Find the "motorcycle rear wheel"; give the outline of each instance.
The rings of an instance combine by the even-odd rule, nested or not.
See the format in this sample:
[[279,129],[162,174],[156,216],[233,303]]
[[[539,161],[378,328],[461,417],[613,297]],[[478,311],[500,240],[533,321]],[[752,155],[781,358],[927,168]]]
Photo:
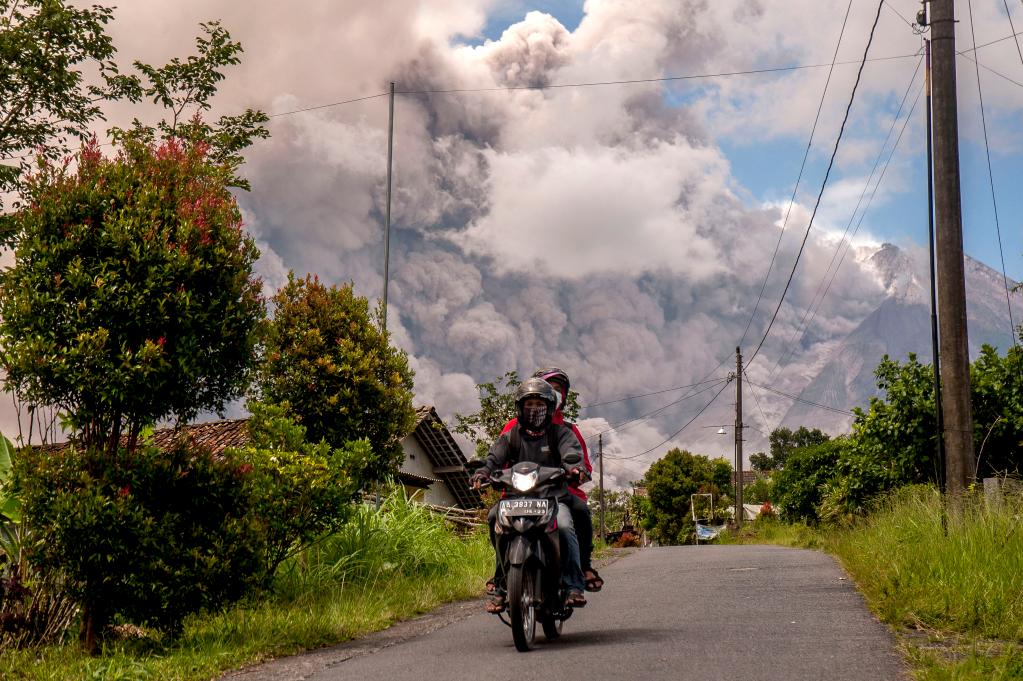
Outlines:
[[537,586],[534,575],[534,571],[524,569],[524,566],[518,565],[510,568],[507,576],[508,590],[508,609],[514,643],[517,650],[521,652],[527,652],[532,648],[535,640],[536,616],[536,592]]
[[560,638],[563,626],[563,620],[555,618],[554,616],[550,614],[542,620],[542,627],[545,637],[549,642]]

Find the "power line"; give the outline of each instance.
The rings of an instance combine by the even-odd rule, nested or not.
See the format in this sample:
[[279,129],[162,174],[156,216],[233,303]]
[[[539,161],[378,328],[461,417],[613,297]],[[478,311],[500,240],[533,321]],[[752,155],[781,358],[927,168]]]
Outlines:
[[[801,343],[822,305],[851,246],[851,238],[857,234],[898,147],[920,97],[920,90],[903,123],[902,127],[874,185],[863,211],[859,213],[859,219],[850,236],[851,228],[868,189],[888,146],[889,141],[901,114],[922,62],[918,62],[892,123],[848,223],[842,238],[837,245],[827,268],[810,303],[789,340],[787,353],[779,358],[770,372],[772,376],[783,363],[787,363]],[[836,257],[839,263],[835,267]],[[847,248],[842,251],[843,244]],[[799,340],[795,341],[798,333]]]
[[[743,375],[746,376],[746,380],[750,385],[750,394],[753,395],[753,401],[757,404],[757,409],[760,413],[760,417],[764,419],[764,427],[767,427],[767,414],[764,413],[764,409],[760,405],[760,399],[757,395],[757,391],[753,390],[753,381],[750,380],[750,374],[746,372],[745,367],[743,370]],[[743,427],[751,427],[744,424]]]
[[867,58],[876,30],[884,0],[878,3],[878,9],[873,23],[845,113],[817,199],[801,244],[791,271],[776,308],[765,332],[755,351],[747,362],[747,366],[753,362],[770,333],[793,279],[816,215],[839,148],[866,62]]
[[787,207],[780,232],[777,239],[765,277],[756,302],[739,342],[737,346],[741,347],[756,315],[776,260],[780,247],[798,191],[823,107],[840,46],[843,38],[852,4],[852,0],[849,0],[833,55],[831,64],[815,117],[790,200]]
[[[1011,12],[1008,5],[1007,0],[1003,0],[1007,16],[1013,36],[1021,62],[1023,64],[1023,49],[1021,49],[1011,16]],[[972,25],[972,18],[971,20],[971,27]]]
[[671,392],[678,390],[695,387],[711,382],[715,382],[720,379],[703,380],[696,383],[668,388],[661,390],[645,393],[625,396],[617,399],[594,403],[579,407],[581,410],[588,409],[624,401]]
[[[1010,325],[1010,334],[1014,348],[1018,348],[1016,340],[1016,327],[1014,322],[1008,281],[1006,271],[996,194],[994,185],[986,118],[982,87],[978,62],[974,61],[976,69],[977,86],[983,133],[990,190],[993,208],[997,239],[1001,261],[1004,287]],[[972,0],[968,0],[968,8],[970,19],[971,35],[972,41],[975,45],[974,20],[972,10]],[[1021,61],[1023,61],[1023,53],[1021,53]]]
[[615,425],[590,436],[587,440],[592,440],[593,438],[606,433],[618,431],[636,422],[645,420],[683,401],[712,389],[722,382],[726,382],[731,379],[726,378],[724,379],[717,379],[709,386],[697,391],[688,394],[670,403],[650,412]]
[[275,118],[285,116],[316,110],[335,107],[388,96],[390,92],[385,92],[376,94],[319,105],[312,106],[274,114],[268,116],[268,118]]
[[747,375],[747,381],[752,385],[762,389],[788,398],[798,402],[814,406],[826,410],[845,415],[855,416],[854,412],[849,411],[805,399],[798,396],[750,381]]
[[[861,64],[861,61],[844,61],[831,64],[810,64],[770,67],[754,69],[646,78],[603,81],[592,81],[556,84],[545,84],[514,86],[500,86],[480,88],[445,88],[395,91],[395,94],[411,95],[420,94],[453,94],[529,90],[539,90],[616,85],[657,83],[748,75],[757,75],[827,67],[827,66]],[[920,56],[916,53],[873,58],[866,61],[872,62],[897,60]]]
[[634,455],[626,456],[616,456],[605,454],[605,457],[616,460],[632,460],[645,455],[657,449],[663,445],[669,442],[682,432],[686,428],[704,413],[709,406],[718,398],[728,385],[730,381],[726,381],[719,390],[703,408],[680,428],[667,438],[656,445],[644,451]]

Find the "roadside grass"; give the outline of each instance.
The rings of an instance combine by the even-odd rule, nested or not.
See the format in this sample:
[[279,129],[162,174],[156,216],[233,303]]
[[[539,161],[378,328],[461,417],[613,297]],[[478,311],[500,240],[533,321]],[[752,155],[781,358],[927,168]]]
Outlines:
[[919,679],[1023,679],[1023,534],[1020,524],[1023,513],[1023,499],[1008,497],[1000,507],[987,508],[981,499],[969,498],[962,513],[946,515],[938,491],[928,487],[907,487],[880,503],[868,516],[847,527],[811,527],[778,523],[757,523],[749,533],[728,537],[727,542],[770,543],[809,548],[820,548],[838,557],[853,577],[873,611],[899,633],[901,644]]
[[108,643],[99,657],[87,657],[76,642],[34,650],[4,652],[0,657],[0,678],[51,681],[102,679],[106,681],[183,680],[211,679],[228,670],[309,649],[346,641],[432,609],[441,603],[480,595],[485,576],[492,567],[492,551],[484,531],[460,538],[444,525],[442,520],[423,508],[405,500],[400,491],[387,498],[379,512],[368,506],[361,507],[341,531],[288,561],[279,572],[273,593],[213,616],[191,617],[180,640],[168,645],[149,637]]

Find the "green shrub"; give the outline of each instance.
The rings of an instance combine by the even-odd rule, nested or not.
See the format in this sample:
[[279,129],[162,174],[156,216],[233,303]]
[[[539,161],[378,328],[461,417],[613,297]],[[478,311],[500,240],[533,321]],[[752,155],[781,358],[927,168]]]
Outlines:
[[219,608],[244,596],[261,576],[263,547],[258,525],[249,513],[249,490],[244,469],[234,456],[215,457],[206,452],[193,452],[181,442],[167,453],[145,446],[130,454],[121,449],[116,456],[71,448],[55,453],[39,451],[16,458],[15,474],[25,516],[39,539],[29,557],[41,570],[63,569],[72,593],[82,605],[83,633],[87,648],[94,651],[97,640],[115,617],[160,629],[173,636],[180,631],[184,618],[191,613]]
[[791,521],[804,521],[815,522],[819,520],[818,507],[823,497],[825,485],[834,477],[836,464],[842,451],[848,448],[848,441],[837,439],[814,446],[800,448],[790,453],[784,469],[775,473],[773,479],[774,499],[784,519]]
[[296,424],[281,406],[249,403],[253,415],[249,423],[253,445],[235,452],[248,474],[253,515],[258,521],[264,537],[264,577],[269,581],[283,561],[315,540],[338,529],[351,512],[353,500],[358,490],[361,472],[373,457],[368,440],[351,442],[341,449],[333,449],[325,442],[314,445],[305,442],[305,428]]

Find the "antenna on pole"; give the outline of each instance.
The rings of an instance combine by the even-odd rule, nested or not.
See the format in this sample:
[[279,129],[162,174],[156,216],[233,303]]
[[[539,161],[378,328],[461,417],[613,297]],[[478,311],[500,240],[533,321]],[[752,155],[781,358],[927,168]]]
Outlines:
[[392,175],[393,141],[394,115],[395,82],[390,82],[389,101],[388,135],[387,156],[386,199],[385,217],[384,256],[382,311],[381,328],[386,332],[387,318],[389,271],[390,229],[391,219]]

